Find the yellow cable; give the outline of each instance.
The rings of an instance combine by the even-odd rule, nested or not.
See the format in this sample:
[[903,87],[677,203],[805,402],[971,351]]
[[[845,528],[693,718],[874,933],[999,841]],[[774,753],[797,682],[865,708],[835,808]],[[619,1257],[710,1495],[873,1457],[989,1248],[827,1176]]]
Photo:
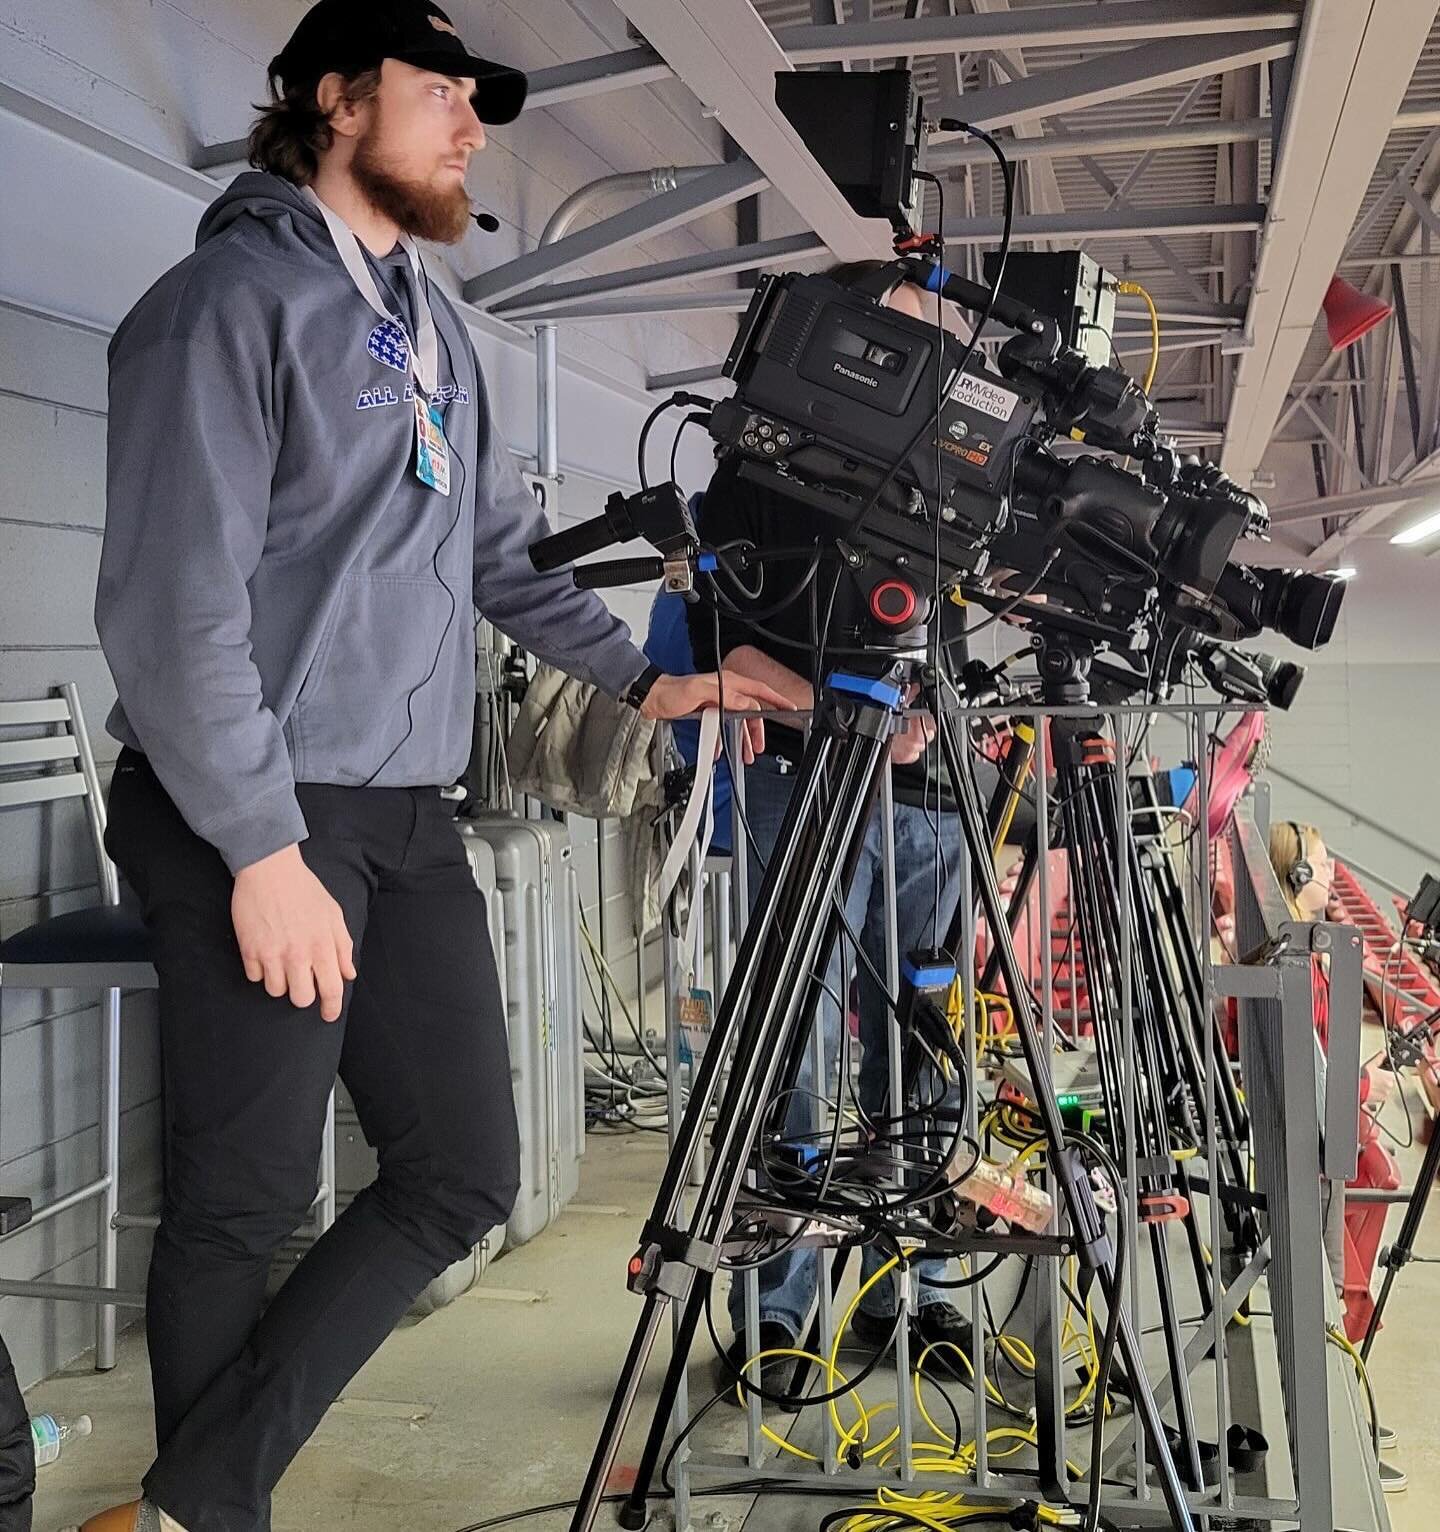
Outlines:
[[[1024,785],[1033,763],[1033,754],[1029,754],[1016,781],[1010,783],[1010,790],[1000,822],[993,840],[993,848],[997,849],[1005,844],[1021,799]],[[1035,736],[1033,726],[1026,724],[1016,724],[1011,732],[1025,744],[1033,745]]]
[[1144,392],[1148,395],[1153,384],[1158,367],[1159,351],[1159,326],[1158,313],[1153,298],[1143,286],[1133,281],[1119,281],[1117,285],[1117,293],[1139,296],[1143,298],[1149,311],[1151,323],[1151,355],[1148,369],[1143,386]]

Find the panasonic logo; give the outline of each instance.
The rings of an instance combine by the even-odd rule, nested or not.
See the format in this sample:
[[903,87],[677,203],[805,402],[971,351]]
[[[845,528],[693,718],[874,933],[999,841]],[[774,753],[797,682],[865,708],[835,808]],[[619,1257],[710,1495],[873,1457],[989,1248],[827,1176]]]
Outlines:
[[838,362],[831,364],[835,371],[872,389],[878,387],[878,381],[849,368]]

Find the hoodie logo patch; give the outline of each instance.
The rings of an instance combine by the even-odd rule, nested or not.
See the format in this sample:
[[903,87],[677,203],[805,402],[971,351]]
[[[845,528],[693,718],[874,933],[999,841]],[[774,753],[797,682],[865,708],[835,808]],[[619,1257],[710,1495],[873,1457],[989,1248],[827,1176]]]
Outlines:
[[367,339],[366,348],[370,355],[382,364],[402,372],[409,372],[409,342],[403,328],[393,320],[384,320],[371,331]]
[[[369,410],[402,403],[411,403],[414,398],[413,382],[407,381],[402,395],[397,395],[389,385],[362,388],[358,393],[355,405],[355,410]],[[471,395],[467,386],[451,383],[438,386],[430,401],[435,405],[443,407],[450,404],[465,405],[470,403]]]

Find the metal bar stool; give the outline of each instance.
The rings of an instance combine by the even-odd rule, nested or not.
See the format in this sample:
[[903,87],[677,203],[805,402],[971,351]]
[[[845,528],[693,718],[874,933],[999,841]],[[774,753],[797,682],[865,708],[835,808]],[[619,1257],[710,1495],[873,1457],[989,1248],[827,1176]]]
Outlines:
[[[99,1201],[96,1285],[0,1279],[0,1295],[96,1304],[96,1366],[99,1371],[115,1366],[116,1307],[144,1308],[144,1293],[118,1289],[118,1233],[122,1228],[157,1227],[157,1217],[122,1214],[119,1209],[120,1139],[120,1030],[122,990],[157,987],[148,934],[138,912],[120,902],[118,874],[105,849],[105,803],[75,684],[67,682],[47,698],[0,703],[0,811],[75,798],[83,801],[102,896],[100,904],[42,920],[0,941],[0,989],[86,989],[103,991],[99,1169],[93,1180],[37,1208],[28,1197],[0,1197],[0,1242],[88,1201]],[[320,1184],[313,1207],[318,1210],[322,1233],[335,1220],[333,1092],[323,1136]]]

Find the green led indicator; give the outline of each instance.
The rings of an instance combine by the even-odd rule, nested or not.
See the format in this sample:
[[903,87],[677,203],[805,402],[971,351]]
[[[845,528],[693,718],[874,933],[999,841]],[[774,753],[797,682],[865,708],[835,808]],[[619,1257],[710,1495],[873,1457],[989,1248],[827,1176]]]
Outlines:
[[1057,1099],[1060,1108],[1079,1106],[1081,1098],[1078,1093],[1060,1093]]

